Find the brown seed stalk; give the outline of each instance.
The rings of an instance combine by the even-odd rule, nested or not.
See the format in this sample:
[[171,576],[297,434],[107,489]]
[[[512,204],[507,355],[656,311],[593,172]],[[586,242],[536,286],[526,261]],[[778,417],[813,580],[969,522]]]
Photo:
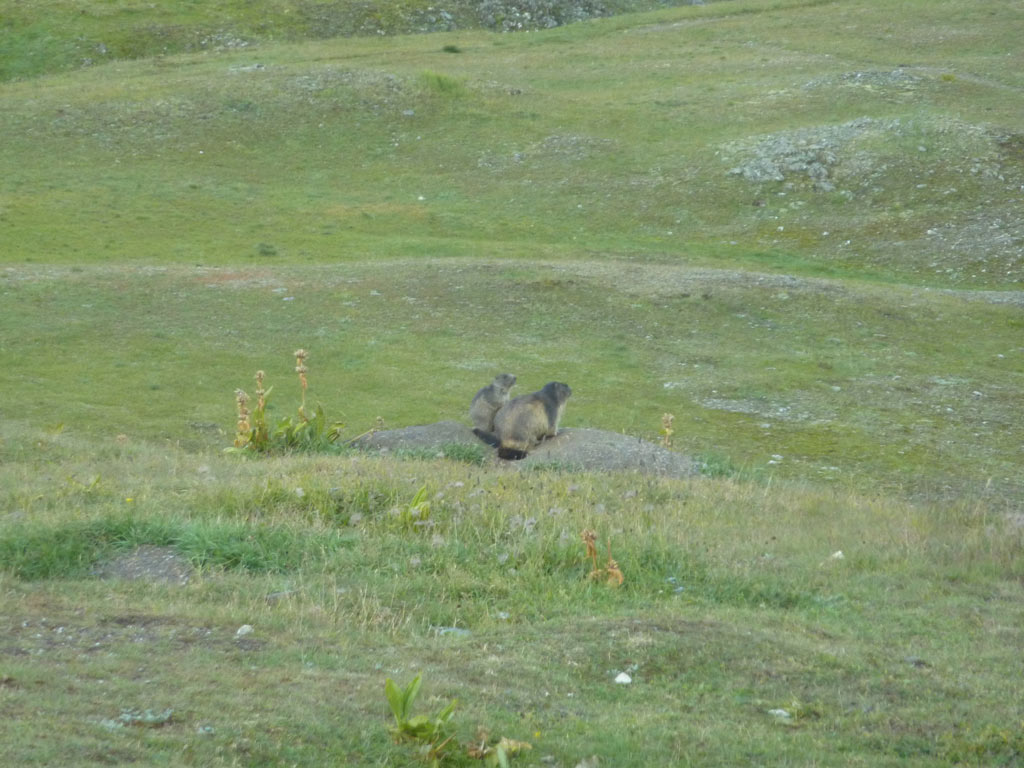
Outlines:
[[300,348],[294,352],[296,363],[295,371],[299,374],[301,389],[301,404],[299,410],[300,415],[305,419],[306,393],[308,386],[307,374],[308,370],[305,364],[308,354],[306,350]]
[[673,425],[674,419],[674,415],[669,413],[664,413],[662,419],[662,445],[666,447],[671,446],[672,442],[671,438],[674,433]]
[[240,448],[245,446],[248,442],[250,438],[252,429],[249,419],[250,414],[248,408],[248,395],[243,389],[237,389],[235,393],[238,413],[236,436],[234,443],[235,446]]

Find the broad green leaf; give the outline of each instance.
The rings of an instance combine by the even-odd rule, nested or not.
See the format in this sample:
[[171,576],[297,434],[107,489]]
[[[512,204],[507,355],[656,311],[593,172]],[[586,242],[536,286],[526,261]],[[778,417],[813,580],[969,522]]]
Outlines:
[[422,672],[413,679],[404,692],[404,711],[407,713],[411,710],[412,704],[418,694],[422,679]]
[[458,702],[457,699],[450,701],[449,705],[440,712],[437,717],[438,722],[447,723],[452,717]]
[[387,678],[385,682],[385,692],[390,706],[397,722],[400,724],[406,719],[405,700],[403,694],[391,678]]

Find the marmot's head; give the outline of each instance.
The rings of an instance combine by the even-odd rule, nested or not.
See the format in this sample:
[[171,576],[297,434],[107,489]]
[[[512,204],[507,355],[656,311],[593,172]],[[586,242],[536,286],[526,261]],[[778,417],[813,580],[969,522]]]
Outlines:
[[494,384],[499,388],[507,392],[509,390],[515,385],[517,378],[514,374],[504,373],[495,377]]
[[558,403],[563,403],[571,396],[572,391],[569,385],[561,382],[549,382],[542,390],[546,395]]

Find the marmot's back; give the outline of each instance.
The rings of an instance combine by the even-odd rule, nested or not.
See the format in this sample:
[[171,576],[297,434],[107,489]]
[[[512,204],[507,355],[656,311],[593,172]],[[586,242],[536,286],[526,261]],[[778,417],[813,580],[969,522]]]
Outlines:
[[542,440],[556,435],[566,402],[571,395],[571,388],[566,384],[559,382],[550,382],[539,391],[512,399],[497,412],[494,421],[495,432],[499,442],[498,457],[505,459],[521,459]]

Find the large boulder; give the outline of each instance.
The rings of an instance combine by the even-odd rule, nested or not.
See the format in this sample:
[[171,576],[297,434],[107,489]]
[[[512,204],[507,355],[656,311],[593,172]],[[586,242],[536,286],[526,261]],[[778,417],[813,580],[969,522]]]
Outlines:
[[470,427],[455,421],[448,420],[430,424],[413,426],[397,429],[374,431],[355,440],[352,444],[357,448],[389,452],[404,450],[442,450],[445,446],[455,444],[482,444]]

